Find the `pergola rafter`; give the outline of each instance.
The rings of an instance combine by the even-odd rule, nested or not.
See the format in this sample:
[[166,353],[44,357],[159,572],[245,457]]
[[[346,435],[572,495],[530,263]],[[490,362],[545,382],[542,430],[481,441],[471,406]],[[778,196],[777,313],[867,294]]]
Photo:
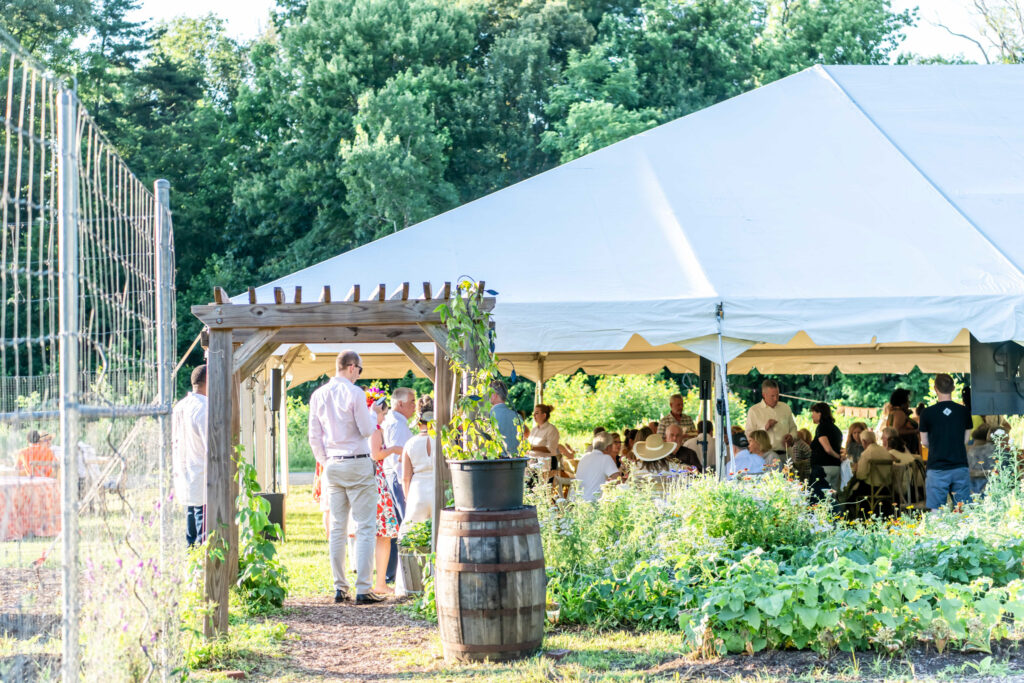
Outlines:
[[[352,287],[344,301],[334,301],[330,287],[323,287],[318,302],[304,302],[302,288],[296,286],[290,303],[283,288],[273,288],[274,303],[257,303],[255,288],[249,287],[247,303],[232,303],[223,287],[215,287],[213,304],[192,306],[192,313],[204,323],[208,337],[208,424],[206,529],[220,542],[210,544],[224,553],[208,552],[205,564],[206,598],[217,606],[204,625],[207,635],[228,632],[228,594],[238,571],[238,533],[234,518],[239,483],[232,456],[240,437],[239,385],[261,367],[281,344],[394,342],[424,374],[435,379],[435,419],[439,427],[448,423],[451,416],[451,400],[443,400],[457,384],[451,374],[447,332],[436,307],[451,296],[451,284],[446,282],[435,297],[430,283],[423,283],[422,297],[410,299],[410,285],[406,281],[388,295],[384,284],[377,285],[369,297],[363,300],[359,284]],[[437,512],[443,504],[446,469],[443,458],[435,458],[435,529]],[[484,295],[484,282],[479,283],[476,292],[482,311],[492,311],[495,299]],[[435,350],[433,362],[415,347],[413,342],[434,342]],[[441,453],[440,436],[436,436],[433,452]]]

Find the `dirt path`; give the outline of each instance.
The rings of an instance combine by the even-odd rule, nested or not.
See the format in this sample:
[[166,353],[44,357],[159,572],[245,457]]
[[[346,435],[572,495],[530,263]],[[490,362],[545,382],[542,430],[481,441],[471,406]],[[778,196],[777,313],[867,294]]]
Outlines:
[[357,606],[352,602],[335,604],[331,596],[291,599],[284,604],[292,611],[282,618],[293,638],[287,642],[285,650],[291,660],[287,665],[288,672],[300,678],[355,681],[394,680],[398,671],[395,662],[384,653],[396,649],[415,649],[433,645],[429,641],[435,632],[433,624],[413,619],[398,611],[393,599],[377,605]]

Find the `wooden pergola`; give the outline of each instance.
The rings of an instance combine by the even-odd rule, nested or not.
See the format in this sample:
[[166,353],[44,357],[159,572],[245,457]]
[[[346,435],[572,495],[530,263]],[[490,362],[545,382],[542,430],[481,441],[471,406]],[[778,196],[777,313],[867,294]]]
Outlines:
[[[257,303],[254,288],[249,288],[247,304],[231,303],[223,287],[214,288],[214,303],[192,307],[192,313],[204,323],[208,332],[207,369],[208,419],[206,528],[212,539],[205,563],[205,591],[207,600],[217,605],[205,624],[206,635],[228,632],[228,595],[238,573],[238,530],[234,520],[239,484],[232,454],[239,441],[239,390],[242,382],[264,365],[280,344],[328,343],[345,344],[382,342],[395,344],[428,377],[434,377],[435,420],[439,428],[449,422],[454,401],[441,398],[453,397],[456,385],[451,371],[447,331],[436,308],[453,295],[450,283],[446,283],[435,297],[430,283],[423,283],[422,297],[411,299],[409,283],[404,283],[389,295],[381,283],[368,298],[361,298],[359,285],[353,286],[343,301],[333,301],[330,287],[323,287],[317,302],[304,303],[302,289],[296,286],[291,303],[282,288],[274,288],[274,303]],[[435,458],[435,529],[449,474],[443,456]],[[484,296],[484,282],[479,282],[475,291],[482,311],[493,310],[494,298]],[[415,347],[414,342],[432,342],[436,345],[433,361]],[[441,454],[440,436],[436,437],[434,452]]]

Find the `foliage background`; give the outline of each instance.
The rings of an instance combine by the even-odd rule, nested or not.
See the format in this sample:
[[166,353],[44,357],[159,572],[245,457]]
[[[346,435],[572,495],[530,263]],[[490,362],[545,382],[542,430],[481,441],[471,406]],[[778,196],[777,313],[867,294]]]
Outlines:
[[[817,64],[862,64],[947,61],[938,56],[899,54],[902,31],[916,19],[911,12],[893,12],[889,0],[293,0],[277,0],[263,34],[249,41],[235,41],[214,14],[152,25],[128,19],[141,0],[0,0],[0,24],[53,71],[76,78],[83,103],[143,182],[169,178],[175,219],[180,353],[200,330],[188,307],[208,301],[214,283],[234,292],[275,278],[390,233],[646,129]],[[859,406],[881,406],[898,376],[845,376],[835,371],[827,376],[783,378],[784,392]],[[1024,61],[1024,36],[1000,0],[977,6],[988,29],[992,61]],[[732,378],[740,400],[755,402],[759,375]],[[529,408],[530,384],[512,391],[518,408]],[[925,392],[923,375],[907,376],[916,399]],[[685,392],[693,380],[674,376]],[[183,392],[188,372],[178,373]]]

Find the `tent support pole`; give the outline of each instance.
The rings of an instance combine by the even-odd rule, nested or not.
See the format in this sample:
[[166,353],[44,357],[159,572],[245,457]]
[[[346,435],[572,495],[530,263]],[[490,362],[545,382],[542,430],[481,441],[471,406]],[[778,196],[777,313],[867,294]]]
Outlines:
[[535,389],[535,395],[534,406],[543,403],[543,387],[545,379],[544,372],[544,354],[540,354],[538,357],[538,374]]
[[[718,368],[720,383],[719,394],[724,406],[725,427],[722,433],[725,443],[723,453],[729,453],[731,458],[731,429],[732,425],[728,398],[727,365],[725,357],[722,330],[722,321],[724,317],[723,303],[717,306],[716,315],[718,330],[719,360]],[[718,478],[724,478],[724,463],[720,463]]]

